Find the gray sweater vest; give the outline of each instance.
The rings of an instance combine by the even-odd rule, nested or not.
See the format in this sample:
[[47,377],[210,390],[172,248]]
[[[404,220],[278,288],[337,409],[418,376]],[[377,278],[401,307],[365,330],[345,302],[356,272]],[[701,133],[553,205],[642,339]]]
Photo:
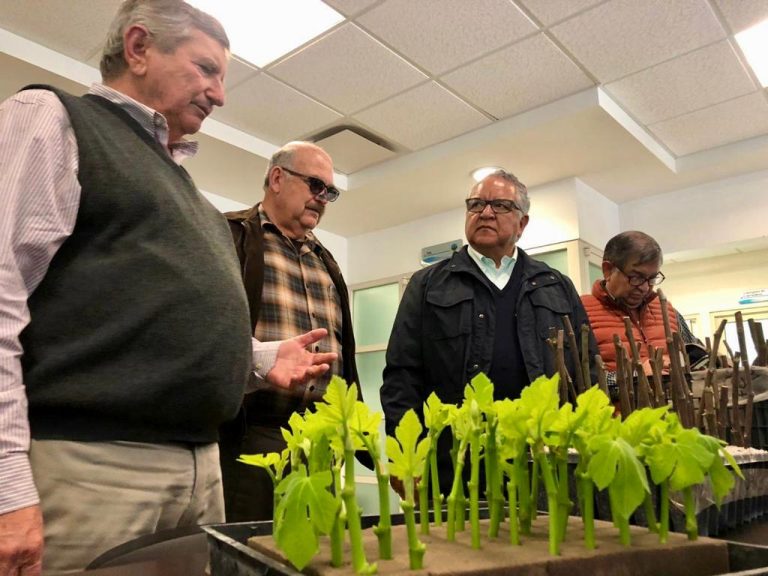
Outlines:
[[82,191],[75,229],[56,254],[42,282],[29,299],[31,321],[21,336],[23,374],[29,401],[29,415],[32,438],[91,441],[106,440],[201,443],[216,441],[218,426],[237,412],[251,363],[249,315],[237,259],[225,218],[200,194],[184,168],[177,166],[157,142],[121,108],[97,96],[75,97],[48,87],[56,93],[69,113],[79,149],[79,181]]

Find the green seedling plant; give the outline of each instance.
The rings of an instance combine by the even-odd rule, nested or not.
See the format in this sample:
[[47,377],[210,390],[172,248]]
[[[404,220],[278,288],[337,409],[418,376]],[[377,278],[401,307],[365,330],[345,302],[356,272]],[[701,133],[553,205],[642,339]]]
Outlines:
[[531,522],[530,511],[530,488],[528,472],[528,449],[526,427],[528,416],[523,410],[519,400],[514,401],[505,399],[497,402],[499,453],[505,475],[508,479],[507,486],[507,494],[509,509],[509,519],[510,541],[511,545],[520,545],[520,532],[530,533]]
[[[553,468],[553,456],[550,451],[546,449],[547,436],[556,432],[553,427],[559,415],[558,408],[559,398],[558,389],[560,376],[556,375],[551,378],[539,377],[522,391],[520,401],[528,415],[527,424],[527,441],[529,445],[532,459],[537,462],[543,479],[548,501],[549,531],[549,553],[554,556],[559,555],[562,530],[560,522],[560,511],[559,500],[560,492],[557,470]],[[563,478],[562,482],[567,482],[567,478]]]
[[433,517],[436,526],[442,526],[442,508],[443,496],[440,492],[440,488],[437,461],[437,444],[440,436],[449,423],[452,405],[443,404],[437,395],[433,391],[423,405],[424,420],[428,431],[427,434],[430,441],[428,453],[419,487],[420,521],[422,534],[428,534],[430,525],[428,510],[428,494],[431,483]]
[[447,541],[454,541],[457,528],[462,531],[465,514],[465,507],[463,477],[463,471],[473,423],[470,411],[471,407],[469,403],[464,403],[450,414],[450,424],[452,431],[454,444],[451,455],[453,462],[454,474],[450,493],[447,498]]
[[417,474],[420,474],[423,470],[430,444],[429,438],[420,438],[423,428],[416,413],[411,409],[405,413],[395,431],[395,438],[388,436],[386,440],[386,450],[390,463],[390,471],[403,482],[405,497],[401,504],[404,515],[408,537],[409,559],[410,568],[414,570],[422,568],[426,546],[418,539],[415,522],[414,481]]
[[587,472],[599,490],[608,489],[610,509],[613,521],[619,530],[620,542],[626,546],[630,546],[629,518],[644,500],[646,494],[650,491],[645,470],[634,449],[619,433],[620,421],[614,418],[608,431],[589,439],[588,448],[592,453]]
[[392,537],[389,492],[389,476],[380,446],[379,426],[382,416],[380,412],[371,412],[367,405],[357,400],[355,418],[350,424],[353,433],[364,446],[372,458],[377,481],[380,514],[378,524],[374,526],[373,530],[377,537],[379,546],[379,559],[392,559]]
[[[239,456],[238,461],[248,465],[254,466],[263,469],[269,476],[273,484],[273,510],[277,509],[279,502],[279,494],[276,489],[278,485],[283,478],[287,468],[289,457],[289,451],[287,448],[279,453],[276,452],[263,454],[244,454]],[[275,520],[273,529],[277,529],[278,524]]]
[[359,574],[373,574],[377,569],[376,563],[370,564],[366,560],[362,540],[362,528],[355,490],[355,451],[363,447],[362,441],[352,431],[350,422],[359,422],[356,413],[358,398],[358,391],[355,385],[348,386],[343,379],[333,376],[323,398],[324,402],[316,405],[318,418],[332,427],[343,448],[344,474],[344,485],[341,491],[343,503],[346,511],[346,517],[354,570]]
[[576,403],[575,417],[580,423],[571,437],[572,444],[579,456],[575,471],[576,484],[584,528],[585,542],[585,547],[589,549],[595,549],[594,500],[594,484],[588,473],[588,468],[593,454],[589,447],[590,438],[606,433],[610,427],[614,410],[609,397],[596,386],[594,386],[578,396]]

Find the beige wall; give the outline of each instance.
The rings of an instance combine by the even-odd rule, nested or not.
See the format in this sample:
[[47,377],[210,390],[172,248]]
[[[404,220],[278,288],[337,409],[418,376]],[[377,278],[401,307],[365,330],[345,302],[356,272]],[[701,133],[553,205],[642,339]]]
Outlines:
[[[711,336],[715,328],[710,325],[710,312],[740,308],[738,301],[744,291],[768,288],[768,250],[758,250],[683,262],[665,264],[662,269],[667,278],[662,287],[669,300],[679,311],[685,315],[698,313],[700,325],[699,336]],[[761,305],[743,305],[744,310]],[[761,306],[768,306],[767,301]]]

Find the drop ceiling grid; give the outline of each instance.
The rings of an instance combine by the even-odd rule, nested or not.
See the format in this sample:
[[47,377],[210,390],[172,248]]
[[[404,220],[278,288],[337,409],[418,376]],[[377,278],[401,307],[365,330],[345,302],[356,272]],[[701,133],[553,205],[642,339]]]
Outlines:
[[426,80],[426,76],[411,65],[353,24],[346,24],[269,69],[269,73],[313,98],[345,114],[351,114],[398,93]]
[[412,150],[416,150],[465,133],[490,123],[488,118],[448,91],[434,82],[429,82],[379,104],[356,115],[357,120],[377,133],[389,135],[392,139]]
[[382,40],[394,50],[432,75],[438,75],[525,36],[536,32],[537,28],[510,0],[423,0],[388,0],[369,11],[357,19],[361,26]]
[[327,4],[348,18],[351,18],[367,9],[379,0],[322,0]]
[[722,39],[727,35],[705,0],[614,0],[589,10],[553,27],[551,31],[567,50],[577,58],[600,82],[607,83]]
[[96,51],[101,52],[109,25],[120,3],[120,0],[68,0],[65,4],[55,0],[4,0],[1,6],[0,27],[80,61],[85,61]]
[[672,118],[756,91],[755,85],[728,41],[721,41],[605,85],[606,90],[627,110],[631,110],[635,118],[643,124],[651,124]]
[[649,125],[649,129],[668,147],[678,156],[683,156],[718,146],[768,133],[768,103],[761,93],[753,93],[697,111],[654,124]]
[[543,34],[538,34],[478,60],[441,78],[453,90],[497,118],[505,118],[535,107],[543,105],[592,86],[593,82]]
[[528,10],[546,26],[550,26],[607,0],[516,0],[518,4],[525,6]]
[[227,94],[226,106],[216,109],[212,117],[265,140],[279,145],[316,130],[341,119],[341,115],[263,73],[246,80]]

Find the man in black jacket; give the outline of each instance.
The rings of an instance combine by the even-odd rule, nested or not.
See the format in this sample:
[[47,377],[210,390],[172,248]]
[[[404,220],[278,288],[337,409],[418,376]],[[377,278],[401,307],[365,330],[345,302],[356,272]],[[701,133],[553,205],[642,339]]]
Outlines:
[[[465,232],[469,245],[446,260],[418,272],[411,278],[399,307],[387,350],[383,384],[380,392],[387,433],[391,435],[405,412],[413,407],[419,415],[428,396],[434,391],[445,403],[461,403],[465,384],[482,371],[495,383],[495,398],[517,398],[524,387],[540,375],[553,375],[556,371],[555,359],[547,342],[551,329],[562,329],[567,315],[576,330],[589,321],[570,278],[532,258],[516,245],[528,222],[529,199],[526,187],[512,174],[499,169],[474,186],[466,202]],[[449,492],[452,473],[448,452],[451,442],[448,434],[442,434],[439,450],[441,492]],[[596,345],[590,332],[590,358],[596,353]],[[567,353],[569,373],[575,374]]]
[[314,353],[334,353],[339,356],[328,373],[301,386],[285,389],[264,383],[246,396],[239,418],[223,429],[220,443],[227,521],[251,521],[272,519],[273,489],[271,478],[263,470],[237,462],[238,455],[281,451],[286,446],[279,428],[287,426],[292,412],[301,413],[322,397],[332,374],[340,375],[350,383],[358,381],[348,291],[338,265],[331,254],[313,234],[329,202],[335,201],[341,193],[333,185],[333,165],[330,156],[316,145],[306,142],[291,142],[272,155],[264,180],[264,201],[249,209],[226,214],[238,253],[250,309],[251,328],[256,339],[288,338],[312,329],[327,328],[329,337],[315,344]]

